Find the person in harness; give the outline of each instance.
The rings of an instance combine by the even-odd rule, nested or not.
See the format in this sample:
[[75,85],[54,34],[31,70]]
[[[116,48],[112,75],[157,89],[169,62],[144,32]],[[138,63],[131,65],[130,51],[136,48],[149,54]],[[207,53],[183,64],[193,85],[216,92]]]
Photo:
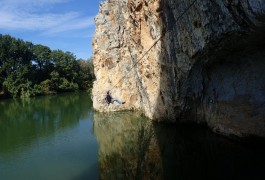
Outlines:
[[111,103],[117,102],[119,104],[125,104],[125,102],[123,102],[118,99],[114,98],[110,95],[110,91],[108,90],[106,94],[105,100],[109,106],[110,102]]

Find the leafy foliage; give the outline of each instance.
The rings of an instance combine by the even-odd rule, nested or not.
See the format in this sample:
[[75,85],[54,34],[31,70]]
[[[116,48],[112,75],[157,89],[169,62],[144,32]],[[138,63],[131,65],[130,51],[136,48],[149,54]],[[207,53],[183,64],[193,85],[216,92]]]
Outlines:
[[16,97],[27,98],[31,96],[41,95],[61,92],[83,90],[87,90],[92,84],[94,78],[93,71],[93,66],[92,59],[85,60],[79,59],[77,60],[75,56],[70,52],[64,52],[60,50],[51,50],[49,47],[41,45],[35,45],[30,42],[26,42],[20,39],[14,38],[8,35],[0,35],[0,96],[9,97]]

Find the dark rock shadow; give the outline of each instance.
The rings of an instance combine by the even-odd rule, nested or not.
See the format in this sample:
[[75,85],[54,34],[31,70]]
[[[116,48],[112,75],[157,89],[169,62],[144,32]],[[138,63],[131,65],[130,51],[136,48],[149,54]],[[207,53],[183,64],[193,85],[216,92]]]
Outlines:
[[[246,16],[243,11],[243,4],[238,5],[239,10],[229,5],[223,6],[214,2],[209,2],[205,10],[208,14],[208,18],[211,27],[216,28],[221,28],[216,14],[220,14],[224,13],[222,8],[227,8],[233,19],[237,23],[240,28],[235,30],[231,30],[219,35],[214,34],[206,40],[201,37],[198,32],[208,31],[207,26],[203,27],[201,18],[197,15],[202,13],[198,7],[200,3],[194,5],[180,18],[175,14],[181,14],[189,5],[193,1],[188,1],[184,3],[176,4],[168,0],[163,3],[164,11],[164,24],[165,34],[162,40],[161,55],[161,70],[160,93],[157,99],[157,106],[153,112],[161,112],[161,108],[166,108],[163,115],[168,122],[188,122],[205,123],[215,132],[227,135],[233,135],[241,137],[252,136],[265,137],[265,75],[264,71],[265,67],[265,30],[264,15],[257,16],[260,21],[256,27],[250,18],[241,18]],[[211,28],[210,32],[220,32]],[[202,41],[205,41],[205,46],[202,46]],[[181,38],[185,35],[186,39]]]
[[263,153],[265,149],[265,141],[261,142],[249,144],[233,141],[212,133],[206,127],[194,125],[180,125],[176,126],[156,124],[154,126],[156,140],[157,139],[160,155],[162,160],[163,174],[163,179],[243,179],[265,179],[265,174],[264,170],[265,157]]

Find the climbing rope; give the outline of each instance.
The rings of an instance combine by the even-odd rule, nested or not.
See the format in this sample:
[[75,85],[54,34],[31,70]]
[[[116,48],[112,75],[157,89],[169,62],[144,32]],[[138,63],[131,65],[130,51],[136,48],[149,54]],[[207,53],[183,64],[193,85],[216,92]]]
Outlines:
[[[128,71],[128,73],[121,78],[110,90],[110,91],[116,87],[129,73],[141,60],[145,57],[148,53],[161,39],[164,35],[165,34],[170,30],[168,29],[165,33],[155,40],[153,44],[150,47],[142,56],[138,61],[137,60],[135,64],[133,64],[133,65]],[[184,13],[182,13],[177,17],[176,22],[176,23],[181,19],[183,15],[185,15],[188,10],[194,5],[197,0],[195,0],[182,12]]]

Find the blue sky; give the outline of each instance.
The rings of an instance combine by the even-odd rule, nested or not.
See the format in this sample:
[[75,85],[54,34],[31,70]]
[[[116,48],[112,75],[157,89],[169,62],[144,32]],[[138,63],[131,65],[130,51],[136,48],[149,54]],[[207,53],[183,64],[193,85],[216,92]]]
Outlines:
[[0,0],[0,34],[8,34],[14,37],[29,41],[35,44],[41,44],[49,47],[53,50],[60,49],[64,51],[69,51],[75,54],[77,58],[81,58],[86,59],[92,56],[92,39],[95,27],[94,24],[94,18],[99,10],[99,3],[103,0]]

